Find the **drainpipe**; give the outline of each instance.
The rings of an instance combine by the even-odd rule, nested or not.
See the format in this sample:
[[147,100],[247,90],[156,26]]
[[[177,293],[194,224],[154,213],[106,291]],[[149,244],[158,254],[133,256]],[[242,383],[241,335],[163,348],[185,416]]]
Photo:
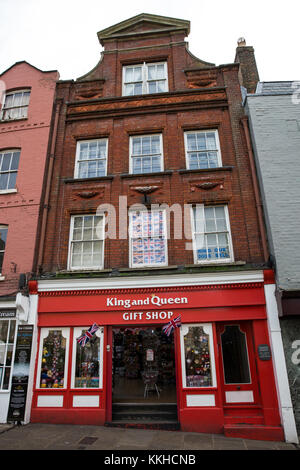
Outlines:
[[251,173],[252,177],[254,191],[254,195],[257,209],[258,217],[258,221],[261,235],[264,261],[268,261],[269,257],[269,252],[267,244],[267,239],[263,213],[262,206],[257,178],[255,165],[250,136],[248,124],[248,119],[245,115],[241,120],[243,127],[246,139],[246,143],[249,157]]
[[55,105],[55,114],[53,131],[53,135],[51,141],[50,155],[46,186],[43,209],[41,228],[41,233],[39,247],[37,265],[36,264],[37,270],[42,263],[42,261],[44,244],[45,240],[46,227],[47,217],[49,207],[48,203],[49,203],[50,192],[52,176],[54,163],[54,153],[57,134],[58,128],[58,122],[61,105],[61,101]]

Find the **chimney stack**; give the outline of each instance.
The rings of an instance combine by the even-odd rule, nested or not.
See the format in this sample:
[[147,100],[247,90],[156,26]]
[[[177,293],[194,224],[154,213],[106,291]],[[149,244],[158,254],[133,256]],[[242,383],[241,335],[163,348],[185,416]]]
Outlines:
[[256,63],[254,52],[254,48],[251,46],[247,46],[245,38],[240,37],[237,42],[236,54],[234,62],[240,64],[239,77],[241,85],[246,88],[248,93],[255,93],[257,84],[259,81],[259,76]]

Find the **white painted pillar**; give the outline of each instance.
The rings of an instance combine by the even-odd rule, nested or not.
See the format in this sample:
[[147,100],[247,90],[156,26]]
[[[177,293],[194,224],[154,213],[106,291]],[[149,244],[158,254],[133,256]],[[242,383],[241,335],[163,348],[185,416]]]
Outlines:
[[271,342],[270,346],[272,351],[273,363],[275,371],[275,378],[279,403],[279,408],[286,441],[287,442],[298,444],[299,442],[296,427],[295,420],[291,398],[289,383],[283,345],[280,325],[278,311],[277,302],[275,296],[275,284],[266,284],[264,287],[265,293],[268,324]]

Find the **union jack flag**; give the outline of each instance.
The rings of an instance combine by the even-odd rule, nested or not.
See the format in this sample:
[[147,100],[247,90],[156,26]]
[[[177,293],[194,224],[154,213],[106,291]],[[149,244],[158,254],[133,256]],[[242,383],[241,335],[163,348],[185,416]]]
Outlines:
[[99,327],[95,322],[83,335],[78,338],[77,337],[77,342],[82,346],[80,347],[84,347],[88,341],[92,338],[94,334],[99,328]]
[[170,335],[174,329],[175,328],[177,328],[181,326],[181,315],[180,315],[177,317],[173,320],[173,319],[166,325],[162,328],[163,332],[168,336],[170,336]]

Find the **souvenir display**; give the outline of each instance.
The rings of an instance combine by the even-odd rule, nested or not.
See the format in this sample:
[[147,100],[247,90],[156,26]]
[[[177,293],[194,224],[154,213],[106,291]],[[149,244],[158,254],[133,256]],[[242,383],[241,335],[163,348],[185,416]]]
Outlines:
[[41,370],[40,385],[43,388],[62,388],[64,381],[65,351],[66,347],[66,339],[62,336],[62,332],[59,330],[49,331],[48,337],[44,339],[43,344],[43,349]]
[[184,338],[186,373],[186,383],[187,387],[205,387],[213,385],[212,384],[209,344],[209,335],[205,334],[202,327],[190,327],[188,332],[184,337]]
[[[75,388],[92,388],[99,387],[99,370],[100,348],[100,338],[94,335],[82,348],[79,342],[76,346],[76,358],[75,381]],[[84,334],[86,330],[82,330],[82,334]]]

